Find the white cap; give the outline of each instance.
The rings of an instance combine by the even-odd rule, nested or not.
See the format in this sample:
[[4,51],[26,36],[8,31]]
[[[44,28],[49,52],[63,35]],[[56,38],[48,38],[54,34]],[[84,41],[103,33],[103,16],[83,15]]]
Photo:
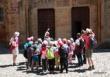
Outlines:
[[21,34],[19,32],[15,32],[14,34],[15,36],[19,36]]
[[50,41],[49,44],[52,45],[55,43],[52,41]]
[[62,41],[62,39],[60,38],[58,38],[58,41]]
[[44,39],[43,44],[48,45],[48,42],[45,40]]
[[87,28],[86,27],[86,32],[89,33],[91,32],[91,29]]
[[70,45],[71,41],[69,40],[67,40]]
[[30,37],[28,37],[27,40],[30,41],[34,40],[34,37],[32,36]]
[[71,40],[69,41],[74,42],[74,39],[72,38],[69,39]]
[[37,41],[42,42],[42,39],[40,38],[37,39],[39,40]]
[[29,37],[32,39],[30,40],[34,40],[34,36]]
[[29,41],[31,41],[31,38],[29,37],[26,39]]

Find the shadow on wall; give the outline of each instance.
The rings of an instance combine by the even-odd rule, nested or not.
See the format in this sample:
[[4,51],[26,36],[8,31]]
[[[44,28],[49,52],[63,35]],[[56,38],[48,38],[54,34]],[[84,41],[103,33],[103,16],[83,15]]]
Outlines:
[[9,52],[9,48],[6,44],[0,43],[0,54],[8,54]]
[[110,39],[106,39],[108,40],[105,40],[98,45],[97,49],[110,49]]
[[[5,43],[0,43],[0,54],[10,54],[9,45],[3,44]],[[19,48],[19,52],[22,53],[23,53],[23,44],[21,44]]]
[[110,52],[110,39],[107,39],[105,40],[98,45],[94,50],[96,51],[94,52]]

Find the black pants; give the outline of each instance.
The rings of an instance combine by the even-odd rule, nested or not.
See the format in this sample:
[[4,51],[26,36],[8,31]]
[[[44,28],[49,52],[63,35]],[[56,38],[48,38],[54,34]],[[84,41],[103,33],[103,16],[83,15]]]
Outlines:
[[46,59],[42,59],[42,68],[45,72],[47,69],[47,60]]
[[55,59],[54,58],[52,59],[48,59],[49,68],[50,69],[48,70],[53,72],[54,71]]
[[85,52],[85,48],[83,48],[83,64],[86,64],[86,59]]
[[61,68],[60,72],[62,73],[65,68],[66,72],[68,72],[68,59],[66,58],[60,58],[60,62]]
[[78,61],[78,65],[83,65],[83,62],[82,53],[78,53],[76,54]]
[[41,54],[38,55],[38,61],[40,67],[41,64]]

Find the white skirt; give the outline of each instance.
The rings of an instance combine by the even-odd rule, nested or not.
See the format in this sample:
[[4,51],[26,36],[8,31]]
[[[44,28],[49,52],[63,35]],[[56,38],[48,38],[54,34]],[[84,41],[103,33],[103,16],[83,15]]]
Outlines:
[[12,52],[13,55],[18,55],[19,54],[19,50],[17,46],[16,48],[13,49]]

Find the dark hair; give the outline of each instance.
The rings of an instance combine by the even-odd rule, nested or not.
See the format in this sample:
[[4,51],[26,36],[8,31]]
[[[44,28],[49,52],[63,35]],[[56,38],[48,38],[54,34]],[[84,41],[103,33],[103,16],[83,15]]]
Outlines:
[[46,45],[44,44],[42,44],[42,47],[46,47]]
[[80,37],[81,34],[79,33],[77,33],[77,37]]

